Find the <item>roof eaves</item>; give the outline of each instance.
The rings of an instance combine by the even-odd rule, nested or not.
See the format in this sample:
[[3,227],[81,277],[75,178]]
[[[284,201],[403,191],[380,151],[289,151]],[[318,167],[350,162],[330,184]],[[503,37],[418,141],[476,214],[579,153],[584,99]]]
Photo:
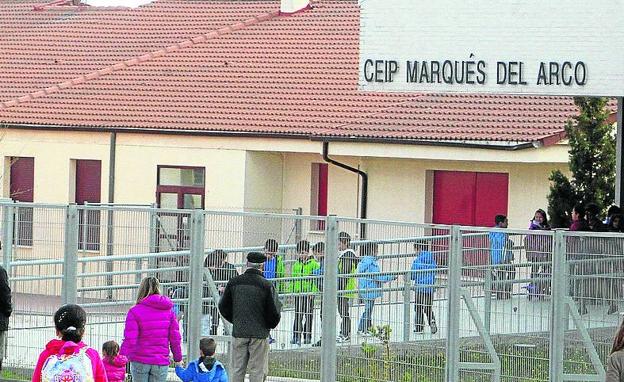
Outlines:
[[46,88],[17,97],[0,103],[0,110],[5,110],[33,100],[39,98],[54,94],[77,85],[82,84],[137,65],[151,61],[155,59],[177,51],[190,48],[196,45],[204,43],[209,40],[243,29],[256,24],[270,20],[280,15],[279,9],[257,15],[246,20],[237,22],[227,26],[191,37],[175,44],[137,56],[125,60],[108,66],[78,77],[55,84]]

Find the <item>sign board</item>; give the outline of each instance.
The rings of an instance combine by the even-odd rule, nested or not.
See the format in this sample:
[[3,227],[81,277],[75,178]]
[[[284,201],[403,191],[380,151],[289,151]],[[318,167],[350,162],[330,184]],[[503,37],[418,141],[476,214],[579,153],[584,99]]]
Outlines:
[[624,90],[624,0],[361,0],[359,83],[361,90],[373,91],[422,92],[455,92],[504,94],[623,96]]

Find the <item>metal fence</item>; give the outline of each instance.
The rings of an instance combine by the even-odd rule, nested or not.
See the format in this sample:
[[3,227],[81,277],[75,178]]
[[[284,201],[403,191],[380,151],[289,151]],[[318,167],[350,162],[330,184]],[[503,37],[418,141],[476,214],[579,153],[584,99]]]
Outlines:
[[181,324],[186,358],[197,357],[199,337],[212,336],[218,341],[218,353],[224,364],[229,365],[230,325],[219,317],[216,305],[229,271],[243,272],[245,255],[252,250],[263,251],[268,238],[279,244],[275,256],[281,264],[273,281],[283,302],[282,321],[271,333],[270,377],[300,380],[346,381],[521,381],[604,380],[604,364],[618,324],[624,266],[624,237],[620,235],[547,231],[503,230],[283,214],[189,210],[166,210],[147,207],[67,206],[19,203],[0,203],[4,266],[10,274],[14,305],[5,366],[28,379],[40,351],[55,333],[51,315],[62,303],[77,302],[88,310],[88,328],[84,341],[95,348],[112,339],[122,342],[126,311],[134,304],[138,283],[147,275],[157,276],[172,299]]

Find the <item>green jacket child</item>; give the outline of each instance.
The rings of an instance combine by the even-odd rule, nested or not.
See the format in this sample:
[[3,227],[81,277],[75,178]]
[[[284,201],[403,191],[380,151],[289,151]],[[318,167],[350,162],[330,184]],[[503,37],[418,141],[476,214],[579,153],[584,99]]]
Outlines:
[[[314,276],[314,272],[320,269],[320,265],[318,261],[311,257],[306,258],[308,259],[299,259],[293,264],[292,271],[292,278]],[[309,278],[311,279],[303,279],[293,280],[291,283],[290,292],[295,293],[302,293],[317,292],[319,291],[316,279]]]

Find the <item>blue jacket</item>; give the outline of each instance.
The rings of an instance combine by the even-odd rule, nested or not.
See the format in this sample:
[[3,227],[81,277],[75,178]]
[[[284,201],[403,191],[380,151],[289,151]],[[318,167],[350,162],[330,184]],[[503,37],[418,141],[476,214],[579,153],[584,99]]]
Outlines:
[[431,252],[427,251],[421,251],[412,263],[411,272],[411,279],[414,283],[417,292],[426,293],[433,293],[436,280],[436,274],[435,269],[437,268],[437,264]]
[[199,361],[195,360],[190,363],[186,369],[176,365],[175,371],[177,376],[184,382],[228,382],[228,375],[223,365],[217,360],[209,371],[205,372],[201,370],[198,365]]
[[381,296],[382,292],[379,290],[370,290],[376,288],[380,288],[382,283],[393,281],[396,277],[388,275],[381,275],[379,266],[377,262],[377,258],[373,256],[363,256],[360,261],[357,268],[357,273],[377,273],[378,275],[370,275],[358,277],[358,281],[359,297],[362,299],[375,299]]
[[508,235],[507,233],[499,231],[489,233],[490,249],[490,261],[491,265],[505,264],[511,262],[512,258],[512,253],[511,248],[507,247]]

